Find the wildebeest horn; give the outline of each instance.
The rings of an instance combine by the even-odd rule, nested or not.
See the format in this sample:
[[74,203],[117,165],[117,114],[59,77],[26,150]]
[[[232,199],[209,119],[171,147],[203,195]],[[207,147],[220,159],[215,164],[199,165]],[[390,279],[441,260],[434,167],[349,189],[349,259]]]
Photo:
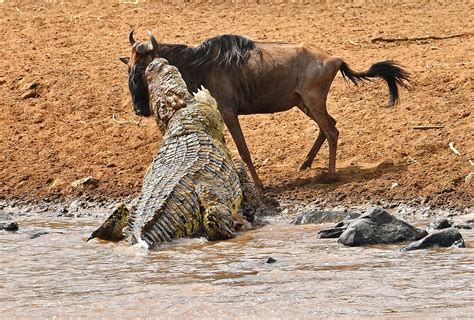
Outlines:
[[129,40],[131,45],[133,46],[135,43],[136,42],[133,37],[133,33],[134,31],[132,30],[129,35]]
[[159,46],[157,41],[150,31],[147,30],[148,35],[150,39],[152,46],[152,50],[156,50],[158,47]]

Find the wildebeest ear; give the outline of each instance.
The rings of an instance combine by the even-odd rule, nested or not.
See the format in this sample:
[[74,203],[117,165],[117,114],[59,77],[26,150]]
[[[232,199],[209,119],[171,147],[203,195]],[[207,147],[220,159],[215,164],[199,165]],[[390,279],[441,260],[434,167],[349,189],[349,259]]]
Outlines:
[[119,57],[119,58],[124,64],[128,65],[129,61],[129,57]]

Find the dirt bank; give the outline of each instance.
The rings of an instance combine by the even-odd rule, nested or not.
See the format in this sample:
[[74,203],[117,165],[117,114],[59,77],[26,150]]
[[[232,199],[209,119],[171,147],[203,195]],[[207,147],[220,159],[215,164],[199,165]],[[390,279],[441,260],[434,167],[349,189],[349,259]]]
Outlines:
[[[274,40],[315,44],[343,58],[356,70],[366,69],[373,62],[388,59],[400,61],[413,75],[413,85],[411,91],[401,90],[401,104],[391,109],[383,108],[388,98],[386,85],[378,81],[356,87],[346,85],[338,74],[331,90],[328,102],[329,113],[338,121],[340,136],[337,158],[341,182],[324,184],[320,173],[326,169],[328,157],[327,144],[323,147],[311,170],[296,172],[317,134],[317,126],[297,109],[279,114],[240,117],[244,132],[259,173],[269,192],[282,198],[309,202],[323,199],[332,203],[365,203],[379,200],[423,202],[434,206],[455,207],[472,206],[474,183],[465,183],[466,176],[474,170],[468,160],[474,160],[473,83],[472,3],[459,1],[454,4],[435,2],[402,1],[397,5],[382,5],[358,1],[354,4],[336,2],[332,4],[259,4],[248,2],[205,4],[142,2],[124,5],[118,1],[8,1],[0,4],[0,106],[1,164],[0,197],[30,199],[84,195],[116,198],[137,194],[145,171],[162,140],[153,121],[139,118],[132,113],[126,79],[126,69],[117,57],[129,55],[128,32],[134,28],[142,39],[149,28],[162,42],[196,44],[206,38],[224,33],[243,34],[257,40]],[[376,37],[392,38],[457,35],[462,33],[466,35],[449,39],[387,42],[371,42]],[[84,189],[70,187],[73,181],[88,176],[96,178],[98,183]],[[420,130],[413,128],[420,125],[441,125],[440,129]],[[461,155],[457,155],[447,146],[451,141]]]

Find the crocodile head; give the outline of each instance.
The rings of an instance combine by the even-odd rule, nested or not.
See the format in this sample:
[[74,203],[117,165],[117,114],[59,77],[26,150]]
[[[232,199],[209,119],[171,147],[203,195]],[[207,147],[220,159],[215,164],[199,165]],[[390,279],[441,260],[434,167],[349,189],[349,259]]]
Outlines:
[[178,110],[185,107],[193,98],[189,92],[185,83],[176,67],[169,64],[168,61],[162,58],[155,58],[148,66],[145,72],[145,77],[149,88],[150,110],[152,114],[155,118],[160,129],[163,132],[174,113]]
[[[189,108],[194,109],[187,114],[188,117],[192,117],[192,121],[187,123],[188,129],[204,132],[215,139],[225,144],[224,133],[224,123],[218,109],[217,103],[208,90],[203,87],[193,94],[190,94],[184,81],[181,75],[176,67],[169,64],[168,61],[162,58],[155,58],[148,66],[145,72],[145,77],[149,88],[150,104],[150,109],[163,135],[172,125],[172,119],[176,112],[181,109],[185,113],[179,112],[183,116]],[[198,112],[199,116],[195,115],[196,110],[191,107],[198,105]],[[177,117],[181,120],[177,120],[182,128],[182,117]]]

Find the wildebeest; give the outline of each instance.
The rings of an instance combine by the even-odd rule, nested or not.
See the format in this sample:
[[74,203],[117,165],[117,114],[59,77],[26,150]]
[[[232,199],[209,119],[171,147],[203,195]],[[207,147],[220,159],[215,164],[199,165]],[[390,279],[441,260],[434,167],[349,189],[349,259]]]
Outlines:
[[150,116],[148,91],[144,75],[147,65],[156,57],[165,58],[180,71],[189,91],[194,92],[202,85],[208,89],[218,102],[220,112],[231,134],[240,155],[247,166],[257,187],[263,187],[253,165],[238,119],[238,115],[279,112],[288,110],[296,106],[317,123],[320,129],[315,141],[300,169],[309,168],[323,143],[327,138],[329,145],[329,175],[334,177],[336,165],[336,152],[339,133],[335,126],[337,122],[327,113],[326,102],[331,84],[339,70],[345,79],[348,79],[355,84],[378,76],[387,82],[390,95],[388,106],[393,106],[398,100],[398,85],[404,86],[409,80],[409,74],[396,63],[392,61],[384,61],[373,64],[366,72],[355,72],[340,58],[331,55],[316,47],[287,43],[253,41],[245,37],[237,35],[223,35],[208,39],[196,47],[192,47],[182,44],[160,44],[149,31],[150,44],[135,42],[132,31],[129,36],[132,52],[130,58],[120,58],[128,67],[128,79],[134,111],[137,115]]

